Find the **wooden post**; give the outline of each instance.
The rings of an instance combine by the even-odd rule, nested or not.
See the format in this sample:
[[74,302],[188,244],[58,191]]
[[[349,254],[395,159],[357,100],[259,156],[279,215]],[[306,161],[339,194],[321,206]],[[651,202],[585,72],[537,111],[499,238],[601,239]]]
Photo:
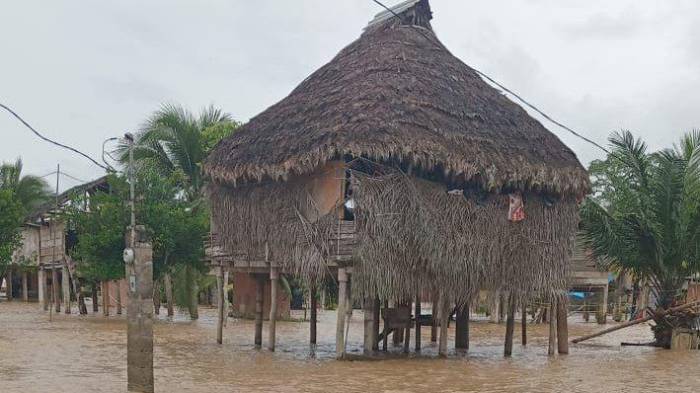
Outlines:
[[557,303],[557,330],[558,354],[569,354],[568,337],[568,313],[566,299],[560,299]]
[[216,277],[217,281],[218,318],[217,331],[217,343],[222,344],[223,340],[223,336],[224,312],[224,293],[223,266],[220,265],[218,273]]
[[548,355],[553,356],[556,350],[556,316],[556,300],[552,300],[547,313],[549,322],[549,332],[548,351]]
[[120,280],[115,280],[114,283],[115,288],[116,306],[116,314],[118,315],[122,315],[122,309],[121,288],[121,284]]
[[317,298],[318,294],[316,284],[312,284],[310,291],[310,344],[316,345],[317,341],[317,311],[318,305]]
[[523,346],[527,346],[527,304],[523,300],[521,315],[521,342]]
[[374,301],[373,310],[373,335],[374,339],[372,347],[374,351],[379,351],[379,334],[381,305],[379,298],[375,297]]
[[271,297],[270,306],[269,323],[268,334],[269,332],[268,341],[268,349],[271,351],[275,351],[276,337],[276,323],[278,304],[278,290],[279,272],[277,267],[271,267],[270,272],[270,288]]
[[438,295],[435,293],[433,293],[432,309],[431,310],[432,317],[431,336],[431,342],[434,343],[437,341],[437,327],[439,323],[439,310]]
[[512,296],[508,301],[507,308],[506,331],[505,341],[504,348],[504,356],[508,357],[512,356],[513,342],[514,331],[515,321],[515,300]]
[[98,311],[98,299],[97,282],[93,282],[91,288],[92,303],[92,307],[93,313],[97,313]]
[[69,273],[67,265],[65,261],[63,261],[62,272],[61,276],[63,297],[63,302],[64,310],[65,314],[71,314],[70,297],[70,288]]
[[52,290],[54,305],[54,309],[56,313],[60,312],[61,305],[60,298],[60,286],[58,278],[58,272],[54,265],[52,268]]
[[466,304],[461,307],[457,308],[456,320],[455,329],[455,349],[469,349],[469,306],[470,305]]
[[12,301],[13,299],[13,278],[12,265],[7,266],[6,279],[6,297],[7,301]]
[[255,310],[255,332],[254,343],[256,348],[261,348],[262,344],[263,316],[264,288],[264,279],[260,277],[256,277],[256,287]]
[[415,351],[420,353],[421,349],[421,327],[420,323],[421,311],[421,305],[420,290],[416,295],[414,312],[415,318]]
[[442,295],[440,299],[440,306],[439,315],[440,315],[439,322],[440,326],[439,345],[438,352],[440,357],[446,357],[447,355],[448,334],[449,312],[449,304],[446,298]]
[[38,269],[38,283],[37,287],[38,291],[38,300],[41,305],[45,311],[48,309],[48,305],[46,301],[46,281],[45,272],[41,266]]
[[28,294],[28,274],[25,270],[23,273],[22,271],[22,293],[23,301],[27,303],[29,299]]
[[173,317],[174,315],[173,292],[172,281],[171,275],[167,272],[164,276],[165,292],[166,296],[167,308],[167,317]]
[[[384,320],[383,329],[383,339],[382,350],[387,353],[388,347],[388,337],[390,333],[390,331],[386,322],[386,320]],[[385,300],[384,304],[384,308],[385,312],[389,307],[389,302]]]
[[198,310],[199,300],[199,289],[195,277],[196,273],[192,267],[188,266],[185,267],[189,272],[188,276],[193,279],[192,285],[188,310],[190,315],[190,320],[197,320],[199,316]]
[[224,321],[224,327],[227,326],[229,307],[228,291],[229,277],[229,272],[227,268],[226,270],[225,268],[223,277],[224,289],[224,314],[225,312]]
[[109,300],[109,281],[103,281],[101,290],[102,294],[102,298],[103,316],[107,317],[108,316],[110,315],[109,306],[110,301]]
[[341,359],[344,357],[345,345],[345,317],[347,298],[347,286],[348,276],[345,267],[338,267],[338,303],[337,312],[336,335],[336,355],[337,359]]
[[609,289],[607,284],[603,287],[601,303],[599,307],[597,318],[597,324],[607,324],[607,315],[608,293]]
[[159,280],[155,280],[153,284],[153,295],[154,311],[155,315],[159,315],[161,306],[160,287],[160,282]]
[[365,355],[369,355],[373,352],[376,339],[374,336],[375,332],[374,327],[375,324],[373,319],[375,314],[373,309],[375,304],[374,299],[366,297],[363,301],[364,327],[363,347],[363,351]]
[[499,323],[500,309],[500,291],[492,291],[491,295],[492,297],[491,302],[491,306],[489,310],[490,314],[490,321],[493,323]]

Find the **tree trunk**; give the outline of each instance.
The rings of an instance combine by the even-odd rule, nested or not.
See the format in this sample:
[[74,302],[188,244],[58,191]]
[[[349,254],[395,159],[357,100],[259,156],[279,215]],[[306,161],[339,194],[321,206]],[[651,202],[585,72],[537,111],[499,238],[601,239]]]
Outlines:
[[102,298],[103,316],[107,317],[108,316],[110,315],[109,306],[110,302],[109,295],[109,281],[103,281],[102,284]]
[[556,314],[556,301],[552,299],[550,306],[548,310],[549,326],[549,334],[548,351],[548,355],[553,356],[556,351],[556,319],[557,321]]
[[469,349],[469,305],[465,305],[457,309],[455,330],[455,348],[460,349]]
[[317,344],[317,309],[318,305],[317,300],[317,288],[315,284],[312,284],[310,291],[310,344]]
[[199,291],[196,279],[196,275],[191,267],[187,266],[186,268],[190,274],[186,275],[192,280],[191,284],[192,286],[190,295],[190,300],[188,306],[188,308],[191,320],[197,320],[199,316],[198,311],[198,299]]
[[153,293],[154,311],[155,315],[159,315],[161,306],[160,287],[160,280],[154,280]]
[[121,288],[121,284],[120,280],[115,280],[114,282],[116,297],[116,314],[118,315],[122,315],[122,307]]
[[174,315],[173,292],[173,288],[171,275],[167,272],[164,276],[165,292],[166,296],[167,308],[167,317],[173,317]]
[[514,331],[515,325],[515,300],[511,297],[508,302],[507,309],[506,330],[506,334],[504,348],[504,356],[508,357],[512,356],[513,342]]
[[521,320],[521,342],[523,346],[527,346],[527,305],[524,300],[522,305]]
[[566,299],[560,299],[557,303],[557,332],[558,336],[557,340],[558,344],[558,350],[559,354],[569,354],[568,337],[568,310],[567,306]]

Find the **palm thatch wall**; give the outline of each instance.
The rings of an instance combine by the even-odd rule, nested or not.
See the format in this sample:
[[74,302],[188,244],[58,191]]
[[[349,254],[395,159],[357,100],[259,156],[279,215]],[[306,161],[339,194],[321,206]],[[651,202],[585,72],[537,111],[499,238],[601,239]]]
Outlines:
[[[356,234],[358,241],[354,251],[353,292],[358,297],[378,295],[381,299],[399,299],[415,295],[419,289],[440,291],[459,302],[471,300],[479,289],[507,289],[517,296],[561,294],[565,290],[568,265],[578,221],[577,203],[589,190],[588,176],[572,151],[521,108],[483,81],[474,71],[450,53],[435,36],[430,25],[432,14],[427,0],[412,1],[400,12],[401,20],[379,15],[360,37],[303,82],[289,96],[261,113],[216,147],[203,168],[212,181],[213,218],[226,248],[248,259],[267,259],[311,280],[326,274],[324,261],[330,256],[329,236],[338,220],[337,209],[319,209],[310,181],[330,162],[342,162],[350,175],[356,204]],[[527,218],[521,222],[508,221],[508,194],[516,191],[524,195]],[[446,193],[452,188],[465,190],[458,196]],[[339,189],[345,185],[345,178],[337,179]],[[355,165],[360,159],[371,165]]]

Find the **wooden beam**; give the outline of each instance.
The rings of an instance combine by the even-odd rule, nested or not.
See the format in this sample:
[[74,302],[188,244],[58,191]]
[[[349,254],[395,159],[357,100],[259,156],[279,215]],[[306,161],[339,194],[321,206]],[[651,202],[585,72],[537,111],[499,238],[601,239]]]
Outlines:
[[255,329],[254,344],[256,348],[260,348],[262,345],[263,316],[264,287],[264,280],[260,277],[256,277],[256,287],[255,310]]
[[504,348],[504,356],[508,357],[512,356],[513,344],[513,340],[515,324],[515,311],[516,307],[514,298],[510,297],[508,301],[507,307],[506,328],[506,332]]

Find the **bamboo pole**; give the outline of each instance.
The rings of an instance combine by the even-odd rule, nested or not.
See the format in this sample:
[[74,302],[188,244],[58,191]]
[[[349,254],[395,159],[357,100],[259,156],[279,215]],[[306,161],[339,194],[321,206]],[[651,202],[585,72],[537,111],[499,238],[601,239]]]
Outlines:
[[613,327],[602,330],[598,332],[577,338],[571,341],[573,343],[579,343],[593,338],[598,337],[611,332],[629,327],[635,325],[643,323],[653,319],[656,317],[661,317],[671,313],[686,309],[691,307],[700,306],[700,300],[695,302],[687,303],[683,305],[671,308],[662,312],[632,321],[625,322]]

